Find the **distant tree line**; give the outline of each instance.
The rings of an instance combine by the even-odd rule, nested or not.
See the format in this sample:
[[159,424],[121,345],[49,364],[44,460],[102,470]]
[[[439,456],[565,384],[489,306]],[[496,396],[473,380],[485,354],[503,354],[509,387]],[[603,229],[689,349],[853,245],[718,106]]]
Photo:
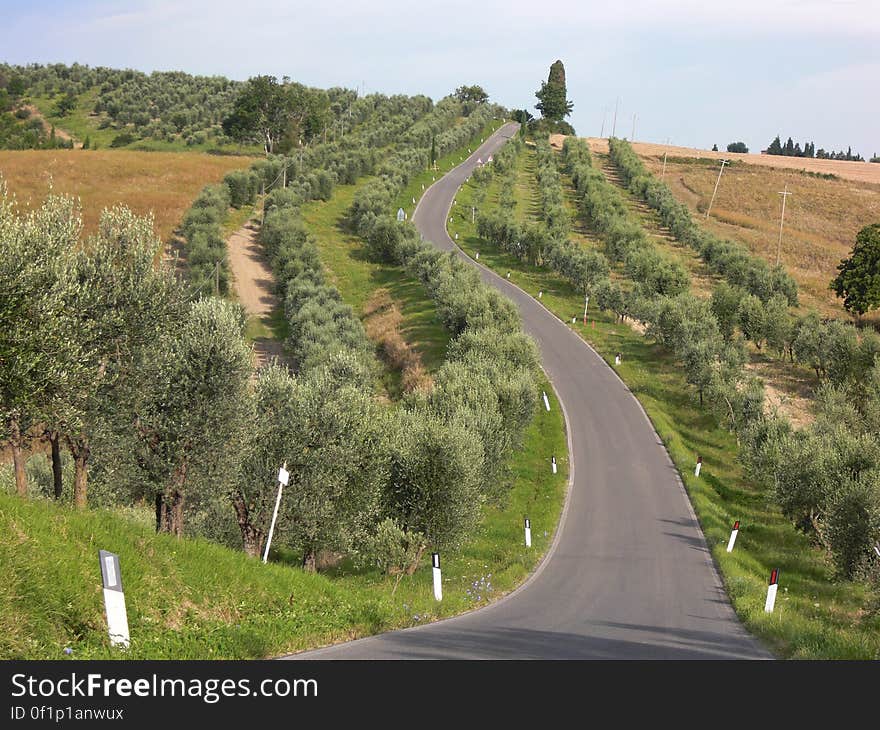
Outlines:
[[791,137],[783,144],[777,135],[766,150],[767,154],[783,156],[852,161],[864,161],[863,157],[853,153],[850,146],[846,152],[827,151],[822,148],[816,150],[814,142],[805,142],[802,148],[800,143],[794,143]]

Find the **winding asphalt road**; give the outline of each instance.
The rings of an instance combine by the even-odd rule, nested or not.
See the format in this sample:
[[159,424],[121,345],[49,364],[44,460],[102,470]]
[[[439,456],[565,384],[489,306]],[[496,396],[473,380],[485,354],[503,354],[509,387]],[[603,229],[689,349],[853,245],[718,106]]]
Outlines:
[[[643,409],[612,369],[571,330],[528,294],[481,266],[481,277],[513,300],[520,309],[525,329],[540,345],[544,367],[563,406],[569,434],[571,463],[570,491],[559,530],[547,556],[532,577],[515,592],[481,610],[424,626],[391,632],[288,657],[296,659],[689,659],[769,658],[769,654],[745,631],[730,606],[680,478]],[[431,187],[420,202],[413,219],[424,238],[465,258],[446,233],[445,221],[457,189],[481,159],[498,150],[518,128],[509,123],[488,139],[473,155]],[[550,407],[561,407],[553,397]]]

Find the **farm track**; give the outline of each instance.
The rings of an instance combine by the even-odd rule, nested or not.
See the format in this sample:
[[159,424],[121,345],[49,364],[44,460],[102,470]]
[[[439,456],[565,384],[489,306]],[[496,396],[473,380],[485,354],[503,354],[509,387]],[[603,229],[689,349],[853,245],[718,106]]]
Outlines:
[[[233,289],[248,315],[265,322],[281,304],[275,294],[275,280],[258,239],[259,228],[258,221],[250,220],[228,238],[227,245],[230,268],[233,275]],[[257,370],[275,359],[286,363],[286,357],[281,343],[270,337],[256,337],[254,343],[255,365]]]

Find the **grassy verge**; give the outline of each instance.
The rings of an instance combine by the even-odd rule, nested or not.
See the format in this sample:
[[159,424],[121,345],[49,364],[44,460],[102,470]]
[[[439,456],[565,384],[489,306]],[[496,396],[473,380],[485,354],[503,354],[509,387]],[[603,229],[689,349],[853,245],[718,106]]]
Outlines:
[[[549,411],[539,410],[526,435],[524,446],[512,459],[513,487],[506,505],[487,508],[479,531],[459,554],[444,556],[444,602],[433,600],[431,567],[427,563],[412,576],[403,579],[392,597],[393,580],[375,570],[339,571],[336,576],[310,575],[283,564],[265,564],[206,540],[177,539],[153,533],[149,510],[93,510],[82,512],[45,500],[24,501],[10,494],[12,475],[8,466],[0,470],[0,548],[4,579],[0,585],[0,658],[60,659],[70,647],[70,658],[148,658],[155,659],[260,658],[435,620],[490,602],[514,588],[533,569],[550,544],[563,502],[567,481],[566,438],[560,408]],[[128,652],[112,649],[107,644],[97,556],[99,548],[119,553],[132,642]],[[533,522],[533,548],[523,546],[522,519],[527,514]],[[472,596],[466,591],[484,576],[491,586]],[[560,472],[552,476],[548,459],[556,453]],[[546,382],[538,385],[551,393]]]
[[[341,185],[336,187],[330,201],[314,201],[302,206],[302,218],[316,239],[322,261],[334,285],[339,289],[344,301],[352,307],[358,315],[362,315],[366,304],[379,289],[386,289],[402,313],[401,334],[418,352],[427,371],[434,371],[442,364],[450,335],[439,321],[433,302],[427,297],[419,282],[411,278],[399,267],[371,261],[368,257],[359,238],[348,230],[345,219],[355,193],[362,182],[356,185]],[[389,382],[389,390],[395,390]]]
[[[479,262],[504,275],[511,271],[511,281],[534,295],[543,290],[542,302],[610,363],[619,352],[623,360],[618,372],[644,406],[683,479],[734,607],[746,626],[780,655],[795,658],[880,658],[880,619],[861,615],[866,597],[864,587],[856,583],[834,582],[832,569],[822,554],[782,516],[765,495],[747,484],[736,459],[737,447],[733,436],[717,426],[714,419],[698,402],[671,356],[627,325],[613,322],[613,317],[592,311],[587,328],[582,323],[583,297],[550,271],[526,265],[478,238],[468,216],[456,218],[449,228],[459,233],[459,243],[470,256],[480,252]],[[762,612],[770,569],[781,568],[780,593],[774,614]],[[725,549],[732,522],[738,519],[743,523],[735,551],[729,555]],[[468,208],[474,187],[468,182],[458,194],[458,200]],[[698,454],[705,461],[700,479],[693,476],[693,466]]]

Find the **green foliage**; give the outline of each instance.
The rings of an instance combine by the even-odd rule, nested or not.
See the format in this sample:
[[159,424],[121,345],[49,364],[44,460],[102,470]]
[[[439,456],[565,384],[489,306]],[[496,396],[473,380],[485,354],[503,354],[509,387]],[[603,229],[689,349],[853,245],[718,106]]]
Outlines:
[[733,153],[742,153],[744,154],[749,152],[748,148],[744,142],[738,141],[740,142],[733,142],[727,145],[727,151]]
[[459,547],[467,535],[472,532],[479,520],[483,500],[480,477],[483,464],[481,449],[464,426],[457,423],[449,423],[432,413],[403,411],[398,414],[388,446],[391,460],[391,472],[386,491],[384,511],[392,516],[404,530],[422,532],[431,544],[441,549]]
[[290,149],[314,138],[323,132],[330,120],[330,102],[325,92],[308,88],[285,78],[281,85],[273,76],[257,76],[251,78],[234,99],[232,112],[223,120],[223,131],[235,141],[263,144],[266,154],[272,154],[277,148]]
[[777,135],[767,148],[766,152],[771,155],[775,155],[812,158],[855,161],[864,161],[862,157],[858,154],[854,154],[850,148],[845,152],[826,152],[822,147],[817,151],[813,142],[805,142],[802,149],[799,143],[794,143],[790,136],[785,144],[782,143],[779,135]]
[[427,544],[427,540],[422,533],[403,530],[393,519],[387,518],[378,524],[375,534],[370,537],[364,551],[365,562],[374,565],[387,574],[395,574],[400,576],[416,567]]
[[551,65],[547,82],[542,82],[541,87],[535,94],[539,101],[536,107],[541,113],[543,118],[555,122],[561,122],[565,117],[570,116],[573,109],[573,103],[566,98],[567,94],[564,65],[559,59]]
[[765,336],[766,324],[764,307],[761,301],[753,295],[747,294],[740,301],[738,313],[738,324],[745,338],[751,341],[759,350],[762,346]]
[[[157,505],[157,529],[182,535],[183,530],[182,501],[195,498],[205,502],[226,495],[217,488],[236,463],[240,443],[251,405],[248,388],[251,371],[252,353],[243,336],[245,317],[239,305],[212,298],[205,298],[192,303],[184,320],[165,341],[161,341],[145,364],[137,428],[143,447],[142,462],[151,478],[144,483],[156,485],[144,495]],[[193,484],[202,489],[202,494],[194,494]]]
[[855,244],[849,257],[841,261],[837,268],[839,272],[838,276],[831,282],[830,287],[842,299],[845,309],[860,316],[870,310],[880,306],[880,224],[872,224],[861,229],[857,235]]
[[828,544],[835,566],[842,577],[851,579],[875,559],[873,548],[880,540],[880,475],[874,470],[855,481],[847,480],[840,484],[829,499],[823,535]]

